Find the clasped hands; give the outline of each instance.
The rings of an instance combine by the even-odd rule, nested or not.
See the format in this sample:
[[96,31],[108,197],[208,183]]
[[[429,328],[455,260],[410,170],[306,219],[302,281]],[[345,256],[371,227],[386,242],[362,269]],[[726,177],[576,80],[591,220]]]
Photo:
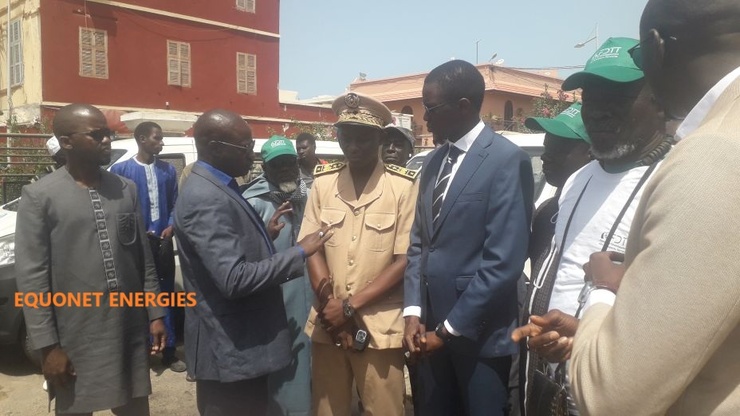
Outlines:
[[408,353],[407,357],[412,363],[421,357],[429,355],[444,346],[444,341],[438,337],[434,331],[427,331],[425,325],[421,323],[420,318],[416,316],[407,316],[405,319],[405,326],[403,342],[404,346]]
[[[569,359],[572,351],[573,339],[578,327],[578,319],[559,310],[552,310],[542,316],[532,315],[529,323],[514,330],[512,334],[512,340],[517,343],[526,338],[527,348],[553,363],[563,362]],[[591,255],[589,261],[583,267],[585,275],[584,280],[591,283],[597,288],[602,288],[617,293],[625,271],[623,254],[615,252],[596,252]]]

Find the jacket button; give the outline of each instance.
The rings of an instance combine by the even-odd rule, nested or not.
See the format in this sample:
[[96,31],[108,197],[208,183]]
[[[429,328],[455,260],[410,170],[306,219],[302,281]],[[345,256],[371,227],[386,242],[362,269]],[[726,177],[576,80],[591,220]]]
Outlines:
[[354,210],[354,215],[357,216],[361,213],[360,212],[359,210]]
[[346,285],[346,290],[349,291],[351,290],[351,285],[349,284]]
[[354,264],[354,261],[353,260],[349,260],[349,264],[350,266]]

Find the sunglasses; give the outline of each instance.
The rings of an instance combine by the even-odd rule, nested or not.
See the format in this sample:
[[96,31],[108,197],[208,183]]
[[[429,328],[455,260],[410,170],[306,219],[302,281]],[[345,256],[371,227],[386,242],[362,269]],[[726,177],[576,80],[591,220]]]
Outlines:
[[242,146],[222,141],[215,141],[214,139],[213,143],[217,143],[223,145],[239,149],[243,151],[248,152],[252,151],[254,147],[254,142],[250,142],[250,146]]
[[[634,63],[636,67],[642,70],[644,61],[642,47],[641,48],[642,42],[641,42],[629,49],[628,52]],[[674,36],[669,36],[665,39],[668,41],[677,41],[677,38]]]
[[435,110],[436,110],[444,106],[450,104],[447,102],[443,102],[443,103],[429,107],[426,104],[422,103],[422,107],[424,108],[425,112],[431,114],[435,112]]
[[73,133],[74,134],[80,134],[88,136],[92,138],[97,142],[101,142],[107,137],[112,139],[115,135],[113,131],[108,128],[103,128],[87,132],[83,132]]

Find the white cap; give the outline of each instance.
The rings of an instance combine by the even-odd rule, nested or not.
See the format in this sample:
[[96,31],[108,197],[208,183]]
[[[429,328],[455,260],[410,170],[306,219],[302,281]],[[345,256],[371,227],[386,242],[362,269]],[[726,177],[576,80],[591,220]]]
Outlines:
[[46,143],[46,146],[50,156],[54,156],[61,149],[58,141],[56,137],[52,136]]

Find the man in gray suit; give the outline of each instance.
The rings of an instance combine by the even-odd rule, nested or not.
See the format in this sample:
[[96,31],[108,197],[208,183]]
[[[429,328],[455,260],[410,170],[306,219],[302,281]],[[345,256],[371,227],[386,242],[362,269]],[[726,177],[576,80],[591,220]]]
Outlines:
[[[25,321],[32,344],[42,352],[42,370],[49,386],[50,397],[56,395],[55,414],[90,415],[94,412],[107,409],[120,416],[149,415],[148,396],[151,392],[147,351],[158,353],[165,347],[164,310],[154,303],[147,302],[147,308],[124,306],[121,297],[159,294],[158,281],[141,216],[135,185],[130,181],[102,169],[111,159],[111,132],[102,111],[90,105],[72,104],[60,109],[53,121],[54,133],[67,157],[67,165],[23,188],[17,219],[15,249],[18,292],[56,298],[55,304],[39,307],[29,304],[24,307]],[[81,304],[66,300],[66,295],[87,297]],[[147,348],[147,326],[152,336],[153,347]]]
[[280,231],[279,215],[273,216],[269,223],[269,231],[255,210],[240,196],[235,179],[248,173],[254,158],[251,128],[237,114],[224,110],[212,110],[203,114],[193,126],[198,158],[176,204],[175,213],[175,228],[186,291],[196,293],[196,307],[186,309],[185,332],[185,347],[188,373],[197,380],[197,404],[200,415],[261,415],[266,413],[268,398],[267,375],[288,365],[291,359],[290,341],[280,284],[303,275],[304,259],[319,250],[332,234],[327,226],[306,237],[282,253],[276,253],[272,241]]

